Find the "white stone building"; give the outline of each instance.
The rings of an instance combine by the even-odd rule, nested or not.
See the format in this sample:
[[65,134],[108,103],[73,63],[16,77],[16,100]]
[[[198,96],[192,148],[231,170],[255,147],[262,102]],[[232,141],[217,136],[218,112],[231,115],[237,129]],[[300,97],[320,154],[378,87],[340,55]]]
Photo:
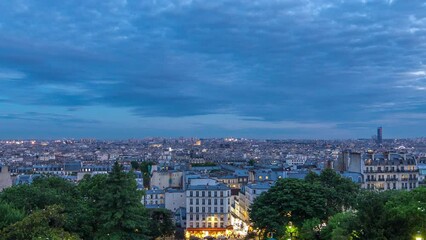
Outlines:
[[186,190],[186,237],[188,238],[191,236],[202,238],[207,236],[211,236],[216,238],[222,236],[229,236],[232,231],[232,228],[230,220],[230,204],[231,192],[230,188],[223,184],[219,183],[215,183],[214,185],[189,185]]

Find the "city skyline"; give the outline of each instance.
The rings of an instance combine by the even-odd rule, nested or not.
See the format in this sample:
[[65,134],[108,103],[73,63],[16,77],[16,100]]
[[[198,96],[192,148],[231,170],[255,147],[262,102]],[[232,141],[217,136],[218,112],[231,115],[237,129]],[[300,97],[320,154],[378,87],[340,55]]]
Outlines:
[[72,138],[122,139],[152,137],[239,137],[265,139],[344,139],[371,138],[379,126],[383,127],[383,139],[425,137],[426,133],[424,126],[426,115],[426,67],[424,62],[426,50],[426,4],[422,1],[383,0],[335,1],[232,1],[228,0],[208,1],[185,0],[161,1],[92,0],[68,2],[22,0],[0,2],[0,135],[0,139],[39,139]]

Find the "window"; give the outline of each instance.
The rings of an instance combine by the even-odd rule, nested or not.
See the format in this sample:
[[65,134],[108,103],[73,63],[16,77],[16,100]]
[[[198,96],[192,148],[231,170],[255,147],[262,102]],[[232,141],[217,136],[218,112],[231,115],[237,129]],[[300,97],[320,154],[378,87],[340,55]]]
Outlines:
[[211,199],[208,199],[208,205],[211,205]]
[[193,199],[191,197],[190,202],[191,206],[193,203]]
[[222,207],[220,207],[220,212],[223,213],[224,212],[224,208]]
[[193,207],[190,207],[190,211],[192,214],[193,210]]
[[218,212],[217,211],[217,207],[214,207],[214,213]]
[[214,199],[214,205],[217,205],[217,199]]
[[208,191],[208,197],[211,197],[211,191]]
[[199,197],[199,193],[200,192],[196,191],[195,196],[198,197]]
[[205,192],[203,191],[201,193],[203,198],[204,196],[205,198]]
[[196,205],[200,204],[199,203],[199,199],[197,197],[196,201]]
[[199,210],[199,207],[196,207],[196,211],[198,214]]
[[194,196],[193,195],[193,191],[190,191],[190,197]]
[[202,201],[202,205],[206,204],[205,203],[205,199],[203,197]]

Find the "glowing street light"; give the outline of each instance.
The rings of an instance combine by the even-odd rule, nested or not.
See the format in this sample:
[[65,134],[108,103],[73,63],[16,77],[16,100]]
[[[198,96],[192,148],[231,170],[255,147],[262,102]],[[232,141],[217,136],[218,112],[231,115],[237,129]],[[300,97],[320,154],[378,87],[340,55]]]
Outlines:
[[415,240],[424,240],[424,238],[422,236],[420,231],[419,230],[415,236]]

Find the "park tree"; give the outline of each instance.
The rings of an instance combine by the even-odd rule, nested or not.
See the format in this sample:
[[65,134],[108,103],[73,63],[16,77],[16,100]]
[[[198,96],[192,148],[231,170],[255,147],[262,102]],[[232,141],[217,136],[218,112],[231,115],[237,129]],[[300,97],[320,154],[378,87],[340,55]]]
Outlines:
[[23,219],[25,216],[24,212],[18,209],[14,208],[11,204],[4,202],[0,202],[0,230],[10,225]]
[[136,161],[131,161],[131,166],[133,170],[138,170],[140,167],[139,163]]
[[327,204],[328,208],[332,211],[332,216],[336,213],[340,212],[345,209],[351,209],[355,204],[355,199],[358,194],[359,190],[359,185],[358,185],[347,178],[343,177],[332,169],[324,169],[319,175],[313,172],[311,172],[306,176],[305,181],[312,183],[318,183],[327,188],[328,189]]
[[305,219],[317,218],[321,220],[327,219],[330,215],[326,205],[327,203],[328,190],[324,187],[317,183],[311,183],[303,180],[295,179],[279,179],[276,183],[268,192],[264,193],[257,198],[251,206],[250,217],[254,224],[254,227],[263,230],[265,233],[270,232],[276,232],[279,236],[283,235],[285,231],[283,227],[292,222],[295,227],[300,227]]
[[356,231],[355,232],[356,215],[355,213],[351,211],[344,212],[338,213],[331,217],[325,227],[321,228],[320,235],[322,239],[329,240],[327,239],[339,240],[358,239],[359,237]]
[[[351,209],[355,204],[355,199],[359,191],[359,186],[348,179],[341,176],[333,170],[327,169],[318,175],[312,172],[308,174],[304,180],[298,179],[280,179],[276,183],[269,191],[259,196],[251,206],[250,217],[254,223],[254,227],[263,230],[265,235],[268,232],[274,232],[280,236],[284,236],[286,231],[284,226],[287,226],[290,221],[296,229],[302,230],[299,234],[312,235],[318,235],[318,231],[314,232],[309,229],[315,221],[326,222],[332,216],[347,209]],[[307,219],[310,222],[304,223]],[[301,229],[302,225],[305,228]]]
[[174,223],[173,220],[173,216],[171,211],[166,209],[150,209],[149,211],[148,209],[149,221],[149,236],[151,239],[155,239],[163,237],[170,236],[174,234],[176,228]]
[[75,184],[61,178],[54,176],[43,176],[35,179],[33,183],[29,185],[22,185],[14,186],[5,190],[0,196],[0,199],[18,209],[23,209],[27,215],[33,212],[47,207],[53,205],[57,205],[62,207],[66,221],[64,221],[64,228],[66,231],[75,232],[86,239],[90,235],[92,230],[88,220],[91,216],[79,193]]
[[111,239],[138,239],[145,238],[148,233],[146,212],[141,202],[141,199],[143,192],[137,190],[137,185],[134,177],[132,173],[127,173],[123,172],[122,168],[116,161],[109,176],[98,184],[102,185],[102,194],[94,198],[93,204],[95,216],[97,216],[98,229],[94,239],[104,239],[107,237]]
[[391,195],[389,199],[384,205],[383,217],[385,221],[383,225],[384,231],[384,235],[389,239],[411,239],[414,234],[419,231],[419,232],[426,233],[426,188],[421,187],[410,191],[400,191]]
[[58,240],[62,239],[67,240],[76,240],[80,239],[77,234],[72,233],[68,232],[63,229],[65,220],[64,210],[63,207],[57,205],[53,205],[43,209],[37,210],[33,212],[20,221],[17,222],[7,227],[0,231],[0,240],[17,240],[40,239],[49,239]]
[[300,238],[306,240],[314,240],[319,239],[320,235],[321,227],[321,221],[317,218],[311,218],[313,219],[308,219],[304,221],[302,226],[300,229]]

